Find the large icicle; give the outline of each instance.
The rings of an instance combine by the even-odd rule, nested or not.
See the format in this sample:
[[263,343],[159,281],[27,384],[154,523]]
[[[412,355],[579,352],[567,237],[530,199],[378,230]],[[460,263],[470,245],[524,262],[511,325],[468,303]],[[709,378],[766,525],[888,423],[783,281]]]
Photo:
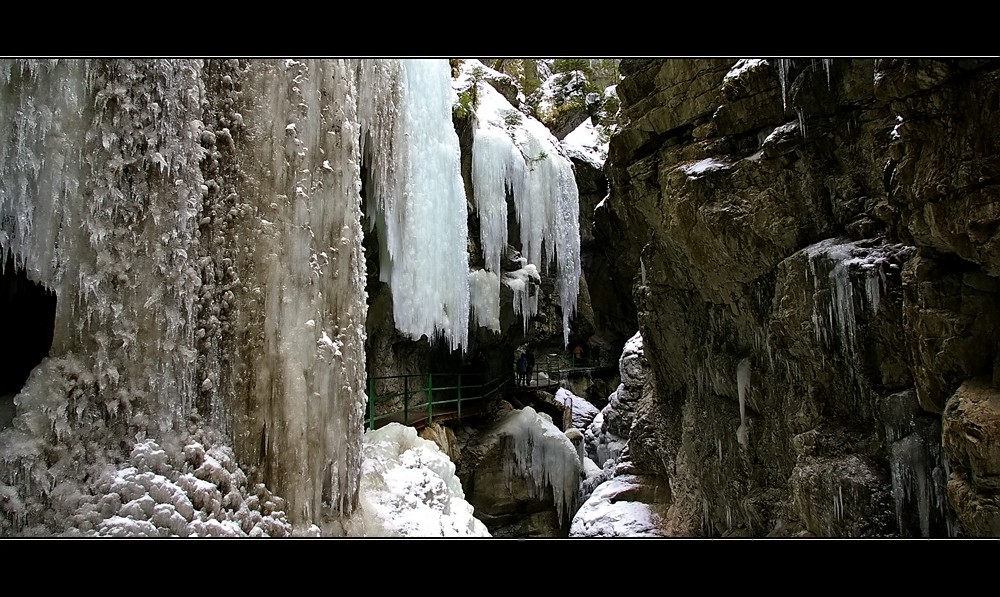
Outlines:
[[479,215],[481,243],[486,266],[490,271],[499,272],[501,255],[505,250],[508,242],[507,219],[508,214],[506,196],[510,192],[522,193],[526,167],[523,157],[514,145],[506,131],[491,125],[488,120],[478,120],[473,142],[473,156],[472,173],[476,207]]
[[748,428],[746,422],[746,395],[749,388],[751,369],[751,362],[749,357],[746,357],[739,362],[737,369],[737,383],[740,417],[741,423],[737,431],[737,438],[740,445],[745,448],[747,447],[748,437]]
[[444,60],[403,60],[397,73],[392,66],[364,65],[363,69],[386,72],[381,84],[367,89],[361,99],[361,116],[371,178],[371,215],[380,224],[383,247],[382,279],[388,281],[392,290],[394,316],[396,328],[416,339],[444,337],[452,350],[467,345],[469,309],[466,200],[460,170],[460,154],[458,138],[452,123],[453,92],[448,63]]
[[551,488],[559,520],[569,521],[575,513],[579,501],[580,463],[577,451],[568,437],[555,426],[547,415],[539,414],[529,406],[520,410],[512,411],[502,423],[500,430],[511,437],[514,455],[505,462],[505,474],[508,483],[515,477],[530,476],[536,497],[542,495],[547,487]]

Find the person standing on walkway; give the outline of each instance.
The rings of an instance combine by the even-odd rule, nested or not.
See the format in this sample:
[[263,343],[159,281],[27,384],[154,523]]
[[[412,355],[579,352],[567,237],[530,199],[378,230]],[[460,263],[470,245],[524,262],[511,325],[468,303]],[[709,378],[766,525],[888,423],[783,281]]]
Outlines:
[[528,350],[525,355],[526,361],[526,376],[525,381],[526,385],[531,385],[531,379],[532,373],[535,363],[535,358],[532,350]]
[[516,363],[516,373],[517,385],[527,385],[527,365],[528,361],[526,356],[522,353]]

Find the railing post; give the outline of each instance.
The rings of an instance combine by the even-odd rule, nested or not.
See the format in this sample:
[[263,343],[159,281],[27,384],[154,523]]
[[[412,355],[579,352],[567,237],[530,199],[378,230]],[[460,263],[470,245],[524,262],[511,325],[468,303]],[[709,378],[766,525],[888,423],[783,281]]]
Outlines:
[[409,388],[408,390],[408,375],[404,377],[404,425],[409,425],[408,416]]
[[368,401],[369,413],[369,429],[374,431],[374,413],[375,409],[374,390],[375,381],[373,377],[368,380],[369,389],[368,395],[369,399]]
[[461,420],[461,411],[462,389],[462,375],[459,371],[458,375],[457,392],[457,411],[458,419]]
[[432,377],[432,373],[428,373],[427,386],[427,394],[428,416],[428,425],[433,424],[433,417],[432,413],[433,409],[432,405],[433,403],[433,392]]

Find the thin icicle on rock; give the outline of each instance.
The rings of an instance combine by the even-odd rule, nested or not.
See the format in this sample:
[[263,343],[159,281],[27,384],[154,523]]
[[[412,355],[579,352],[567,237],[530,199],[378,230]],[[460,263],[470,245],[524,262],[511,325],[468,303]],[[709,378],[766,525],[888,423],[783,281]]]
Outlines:
[[473,154],[472,173],[476,207],[479,216],[481,244],[486,266],[490,271],[499,272],[501,257],[506,249],[508,240],[506,194],[515,192],[522,193],[526,166],[523,157],[512,142],[508,132],[492,124],[487,119],[477,119],[473,142]]
[[747,393],[749,389],[751,370],[751,362],[750,357],[745,357],[739,363],[737,367],[737,383],[740,417],[740,425],[737,430],[737,438],[740,445],[744,448],[748,447],[748,431],[746,415],[746,407]]
[[849,242],[843,239],[828,239],[803,249],[808,269],[807,278],[818,288],[826,287],[830,289],[829,293],[815,293],[812,317],[813,327],[817,341],[825,346],[836,347],[846,356],[853,356],[857,349],[857,320],[860,310],[874,312],[878,310],[887,285],[886,273],[889,268],[899,268],[889,260],[890,251],[899,251],[899,246],[867,246],[866,241]]

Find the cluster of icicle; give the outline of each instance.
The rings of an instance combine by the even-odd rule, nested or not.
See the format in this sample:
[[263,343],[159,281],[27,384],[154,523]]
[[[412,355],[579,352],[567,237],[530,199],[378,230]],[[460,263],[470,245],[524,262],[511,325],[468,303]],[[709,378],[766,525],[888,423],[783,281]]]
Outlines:
[[[540,121],[521,115],[502,95],[487,84],[477,84],[476,93],[477,100],[472,157],[472,178],[475,203],[480,221],[480,236],[486,270],[499,277],[501,258],[508,245],[507,195],[511,195],[520,227],[520,243],[526,264],[547,271],[556,264],[556,286],[563,312],[564,344],[568,344],[569,324],[575,312],[580,276],[579,195],[571,161],[564,156],[558,142]],[[537,295],[531,296],[531,285],[516,277],[504,276],[504,282],[514,291],[514,306],[526,323],[537,311]],[[475,67],[483,68],[479,62],[470,60],[464,63],[465,77]]]
[[508,436],[513,445],[514,458],[506,460],[504,472],[508,486],[514,478],[529,478],[532,483],[528,488],[534,490],[533,498],[542,496],[547,488],[551,488],[557,513],[560,520],[568,520],[574,513],[578,504],[580,483],[580,459],[576,448],[567,436],[554,425],[550,417],[529,407],[511,413],[502,423],[501,432]]

